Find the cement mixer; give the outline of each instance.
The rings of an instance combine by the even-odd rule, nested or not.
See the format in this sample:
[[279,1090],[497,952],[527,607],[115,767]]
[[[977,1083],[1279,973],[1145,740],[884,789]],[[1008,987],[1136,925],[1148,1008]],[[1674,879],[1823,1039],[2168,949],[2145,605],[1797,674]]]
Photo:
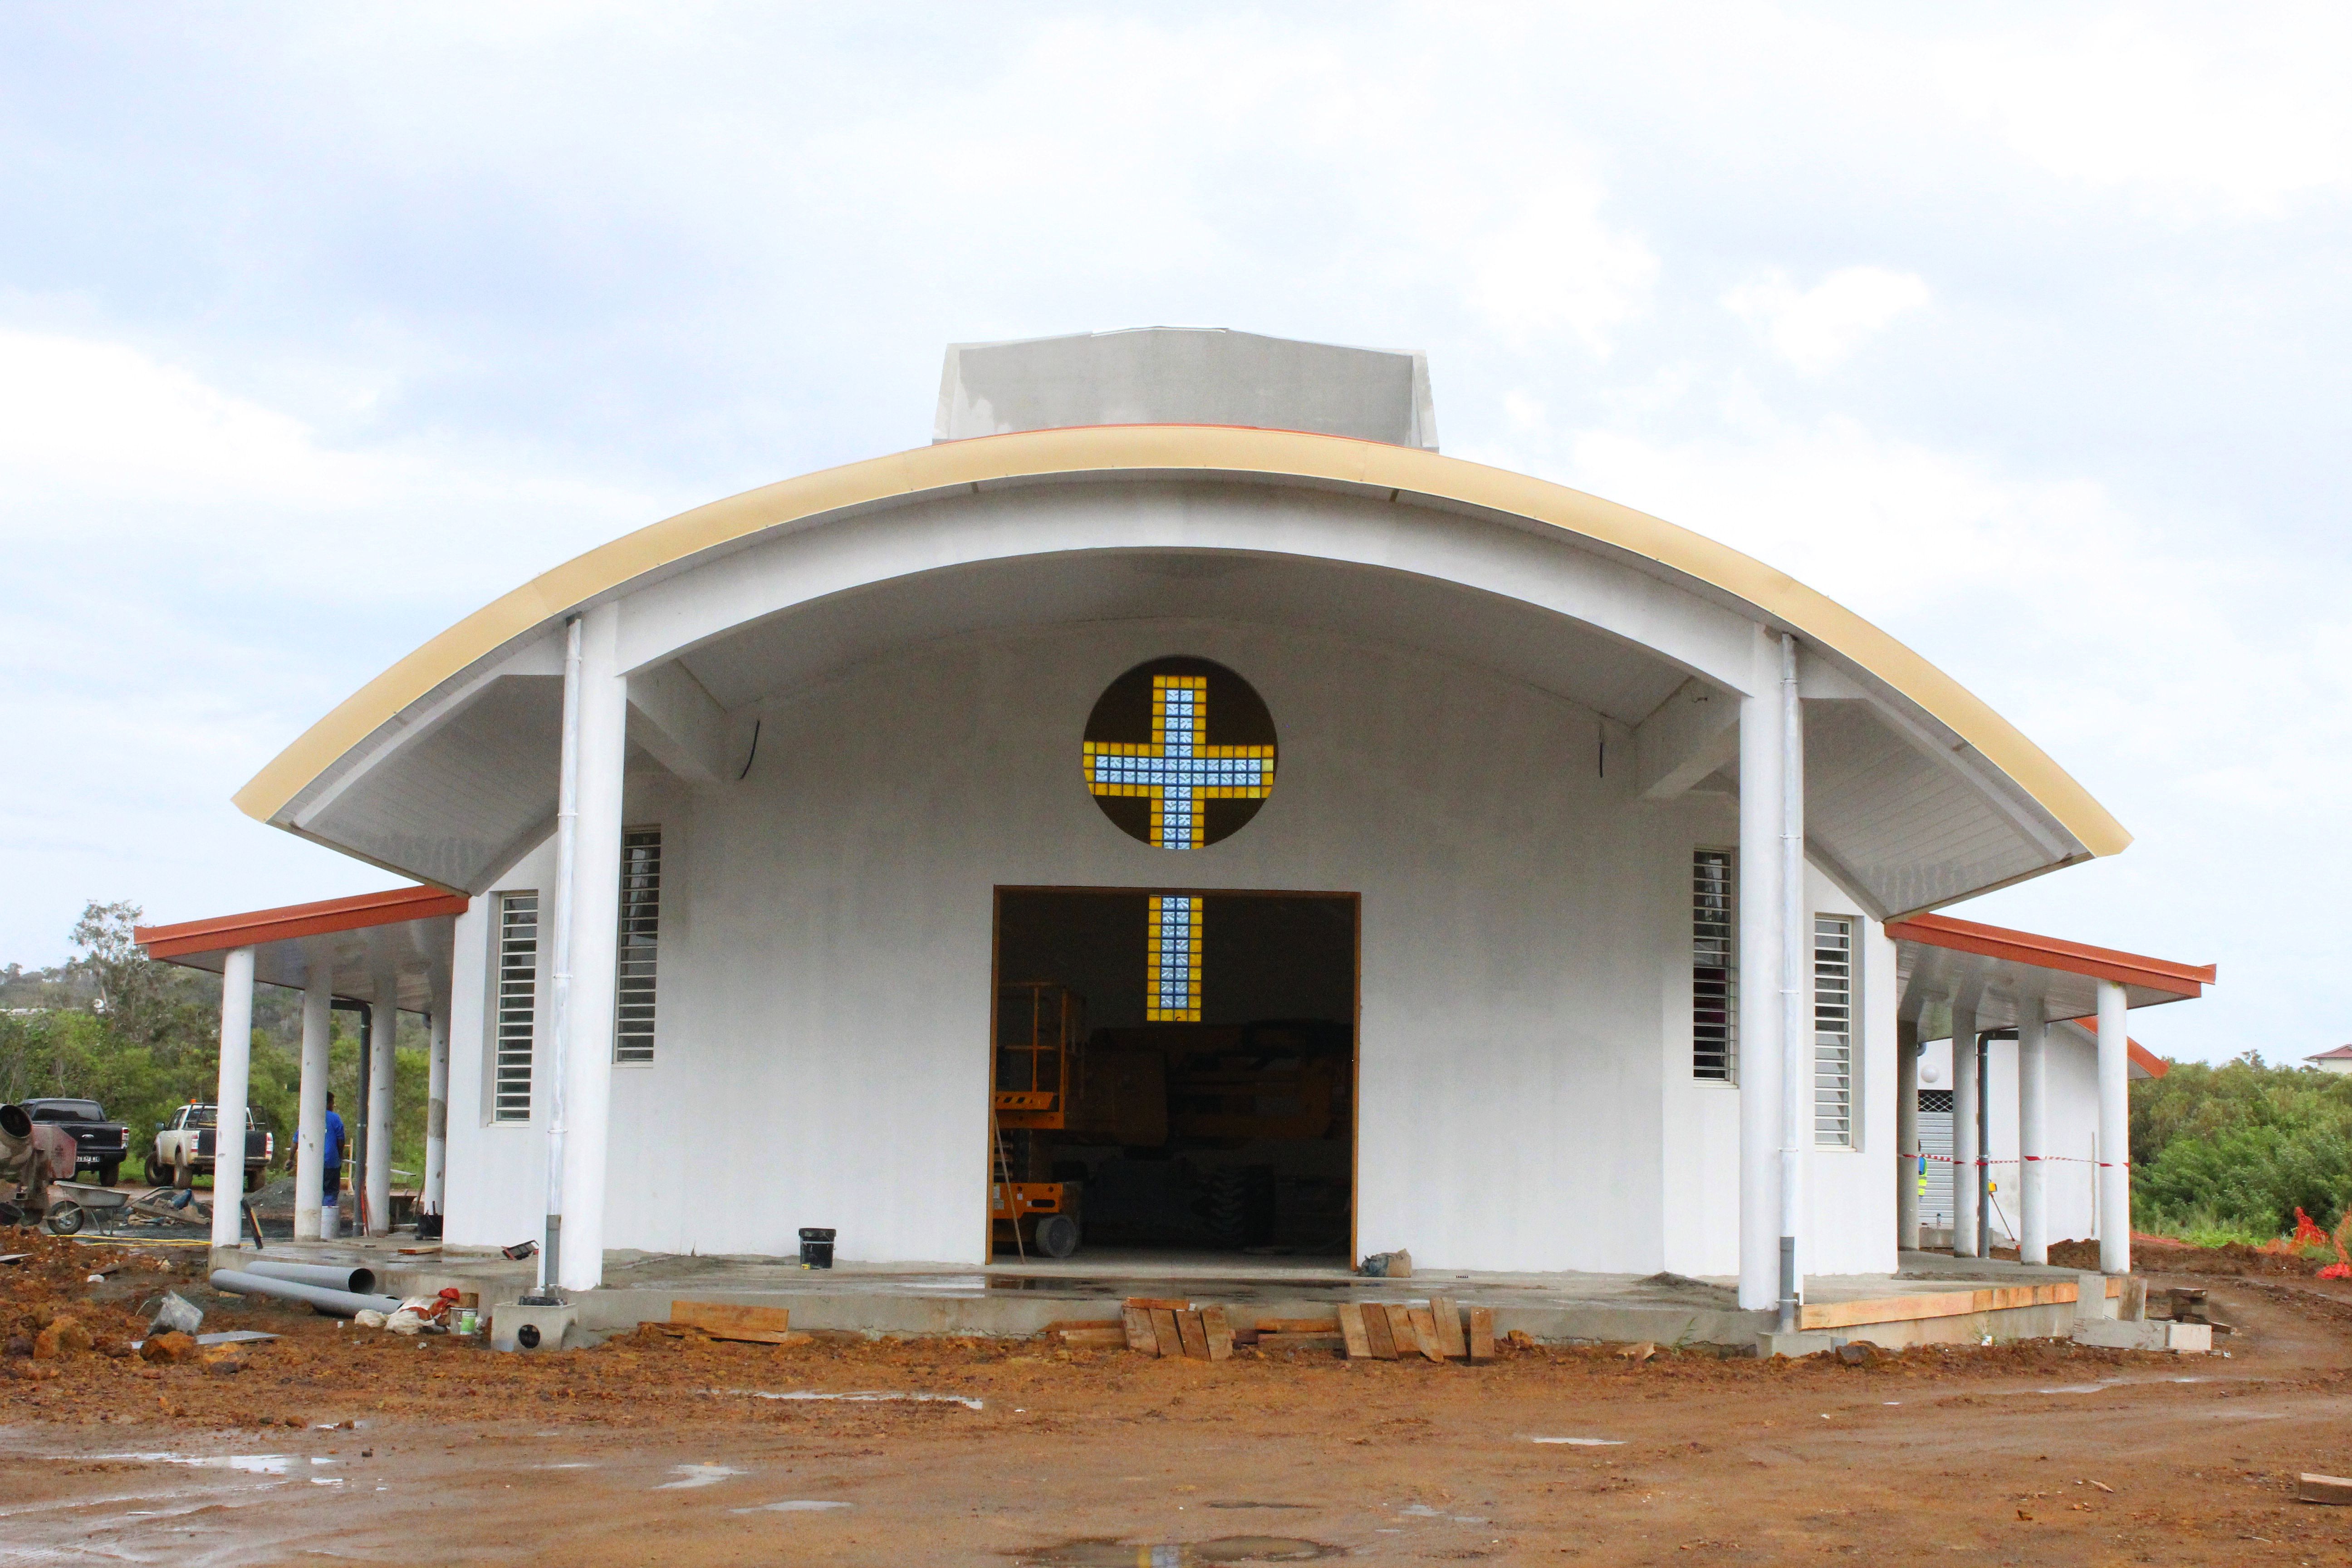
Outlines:
[[51,1182],[72,1175],[77,1156],[70,1133],[56,1124],[36,1122],[20,1105],[0,1104],[0,1225],[37,1225],[49,1207]]

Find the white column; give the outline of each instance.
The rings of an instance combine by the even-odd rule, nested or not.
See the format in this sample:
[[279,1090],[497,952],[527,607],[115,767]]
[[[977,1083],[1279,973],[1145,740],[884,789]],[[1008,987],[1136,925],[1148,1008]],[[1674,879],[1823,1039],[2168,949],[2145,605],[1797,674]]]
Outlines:
[[218,1076],[215,1100],[218,1116],[215,1130],[211,1243],[215,1248],[240,1247],[247,1113],[251,1042],[255,952],[249,946],[231,950],[225,955]]
[[2128,1116],[2128,1047],[2126,991],[2118,983],[2101,979],[2097,984],[2097,1080],[2098,1095],[2100,1266],[2105,1274],[2120,1275],[2131,1272]]
[[430,1056],[425,1170],[420,1201],[422,1209],[437,1215],[444,1212],[450,1037],[448,999],[445,987],[435,998],[429,1020]]
[[394,976],[382,976],[375,982],[381,999],[369,1003],[373,1042],[370,1081],[365,1087],[368,1110],[368,1136],[365,1170],[362,1176],[367,1214],[366,1234],[376,1237],[389,1234],[395,1050],[398,1014]]
[[1918,1113],[1918,1020],[1898,1020],[1895,1086],[1896,1217],[1898,1250],[1916,1250],[1919,1246],[1918,1159],[1920,1149]]
[[2021,1261],[2031,1264],[2047,1264],[2047,1215],[2044,1159],[2047,1148],[2044,1002],[2039,997],[2025,997],[2021,1002],[2018,1047],[2020,1182],[2019,1188]]
[[321,1206],[326,1099],[328,1089],[331,1008],[331,975],[322,964],[314,964],[310,986],[304,991],[302,1002],[295,1171],[294,1240],[320,1240],[322,1224]]
[[1980,1084],[1976,1065],[1977,1027],[1975,998],[1955,998],[1952,1005],[1951,1048],[1953,1081],[1953,1251],[1956,1257],[1979,1257],[1980,1238],[1978,1234],[1978,1186],[1980,1177],[1978,1124]]
[[1803,736],[1796,637],[1784,633],[1780,639],[1781,717],[1780,886],[1783,905],[1780,936],[1780,991],[1782,1013],[1781,1131],[1778,1294],[1781,1332],[1797,1332],[1803,1291],[1802,1237],[1806,1162],[1812,1140],[1814,1030],[1810,1017],[1811,936],[1804,867]]
[[618,606],[605,604],[583,615],[577,698],[577,801],[571,919],[566,935],[570,976],[562,1070],[564,1128],[561,1244],[553,1282],[569,1290],[591,1289],[601,1284],[615,996],[624,777],[626,739],[626,685],[617,663]]
[[1779,1300],[1780,1269],[1783,1015],[1778,987],[1781,967],[1785,915],[1781,884],[1782,707],[1779,683],[1779,650],[1770,637],[1759,632],[1756,695],[1741,699],[1739,725],[1738,1028],[1736,1068],[1739,1087],[1740,1145],[1739,1306],[1748,1310],[1772,1309]]

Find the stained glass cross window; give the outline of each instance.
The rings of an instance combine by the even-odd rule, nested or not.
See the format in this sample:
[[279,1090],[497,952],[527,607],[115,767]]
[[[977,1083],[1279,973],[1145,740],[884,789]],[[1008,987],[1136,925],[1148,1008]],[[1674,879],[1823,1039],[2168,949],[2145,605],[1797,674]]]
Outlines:
[[1098,796],[1145,797],[1150,802],[1150,843],[1174,850],[1198,847],[1203,842],[1204,802],[1215,799],[1265,799],[1274,785],[1275,749],[1272,745],[1209,745],[1207,678],[1199,675],[1162,674],[1152,676],[1152,740],[1149,742],[1085,742],[1084,763],[1090,790]]
[[1202,930],[1204,900],[1198,896],[1152,896],[1148,899],[1146,1017],[1148,1022],[1200,1022],[1202,1017]]

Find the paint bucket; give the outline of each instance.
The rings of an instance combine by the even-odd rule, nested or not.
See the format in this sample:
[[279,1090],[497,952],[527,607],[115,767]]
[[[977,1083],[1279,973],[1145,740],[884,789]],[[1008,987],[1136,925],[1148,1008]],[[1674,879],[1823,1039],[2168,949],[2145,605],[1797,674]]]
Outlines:
[[455,1333],[461,1335],[470,1336],[478,1332],[479,1325],[478,1309],[459,1309],[455,1314]]
[[834,1246],[836,1231],[829,1227],[801,1227],[798,1233],[800,1241],[800,1262],[803,1268],[830,1269],[833,1266]]

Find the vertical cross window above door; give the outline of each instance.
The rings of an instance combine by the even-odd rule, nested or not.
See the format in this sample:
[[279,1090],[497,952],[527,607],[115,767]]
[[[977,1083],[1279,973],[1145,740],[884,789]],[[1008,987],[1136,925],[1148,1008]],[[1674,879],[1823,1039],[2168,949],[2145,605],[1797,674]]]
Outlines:
[[1701,1080],[1732,1082],[1736,1075],[1738,978],[1737,968],[1736,856],[1730,850],[1701,848],[1693,851],[1691,890],[1693,988],[1693,1076]]
[[1817,915],[1813,921],[1814,1096],[1814,1142],[1819,1147],[1850,1148],[1853,1146],[1853,919]]
[[661,830],[657,826],[626,829],[623,837],[615,1005],[614,1062],[649,1064],[655,1055],[662,854]]
[[1202,1018],[1202,934],[1204,900],[1199,897],[1154,895],[1147,900],[1146,1019],[1150,1022],[1200,1022]]
[[536,988],[539,945],[539,893],[530,891],[499,894],[498,961],[492,1111],[494,1121],[527,1121],[530,1117],[536,1014]]

